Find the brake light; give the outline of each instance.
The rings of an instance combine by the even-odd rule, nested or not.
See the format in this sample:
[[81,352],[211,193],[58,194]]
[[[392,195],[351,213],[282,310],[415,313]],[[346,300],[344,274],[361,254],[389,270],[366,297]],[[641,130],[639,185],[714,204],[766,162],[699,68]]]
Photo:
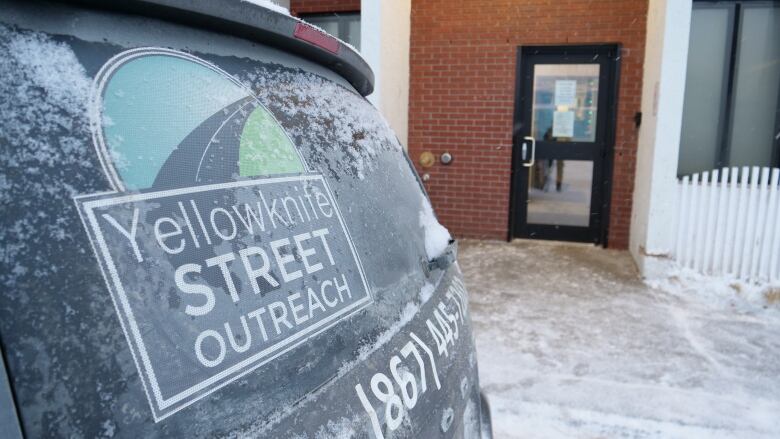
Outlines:
[[338,53],[339,45],[339,41],[335,38],[310,25],[303,23],[297,23],[294,32],[294,37],[312,44],[333,53]]

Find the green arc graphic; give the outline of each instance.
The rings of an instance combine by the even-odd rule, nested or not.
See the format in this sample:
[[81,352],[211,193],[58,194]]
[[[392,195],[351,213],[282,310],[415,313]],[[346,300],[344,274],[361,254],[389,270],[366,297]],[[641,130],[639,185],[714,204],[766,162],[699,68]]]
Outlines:
[[295,173],[303,173],[304,169],[298,155],[283,129],[268,111],[263,106],[258,106],[249,116],[246,121],[240,138],[239,155],[239,170],[242,177],[276,174]]

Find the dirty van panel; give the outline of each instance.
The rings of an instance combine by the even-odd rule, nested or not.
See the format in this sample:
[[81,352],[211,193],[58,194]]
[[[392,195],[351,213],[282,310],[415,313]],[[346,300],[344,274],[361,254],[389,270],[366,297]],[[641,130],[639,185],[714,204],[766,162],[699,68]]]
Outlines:
[[345,79],[312,62],[261,44],[158,20],[59,6],[0,2],[0,186],[0,241],[2,245],[0,337],[22,427],[28,437],[103,436],[457,437],[479,429],[479,395],[467,300],[457,265],[430,269],[425,245],[436,239],[435,218],[398,141],[380,114]]

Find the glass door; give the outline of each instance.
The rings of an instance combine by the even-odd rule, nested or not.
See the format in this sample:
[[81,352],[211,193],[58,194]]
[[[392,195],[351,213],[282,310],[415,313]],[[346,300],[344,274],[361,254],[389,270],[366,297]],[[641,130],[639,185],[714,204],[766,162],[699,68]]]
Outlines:
[[519,53],[514,142],[512,208],[512,236],[517,237],[580,241],[604,243],[608,208],[609,174],[614,128],[614,96],[617,61],[615,46],[524,47]]

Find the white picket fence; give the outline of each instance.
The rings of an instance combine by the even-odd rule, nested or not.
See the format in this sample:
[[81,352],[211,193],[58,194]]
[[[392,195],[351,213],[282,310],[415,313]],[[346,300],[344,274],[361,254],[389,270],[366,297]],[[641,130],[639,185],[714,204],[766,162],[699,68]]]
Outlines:
[[679,182],[679,210],[674,258],[679,265],[710,275],[722,275],[754,283],[780,282],[780,190],[778,186],[780,178],[780,168],[735,167],[685,176]]

